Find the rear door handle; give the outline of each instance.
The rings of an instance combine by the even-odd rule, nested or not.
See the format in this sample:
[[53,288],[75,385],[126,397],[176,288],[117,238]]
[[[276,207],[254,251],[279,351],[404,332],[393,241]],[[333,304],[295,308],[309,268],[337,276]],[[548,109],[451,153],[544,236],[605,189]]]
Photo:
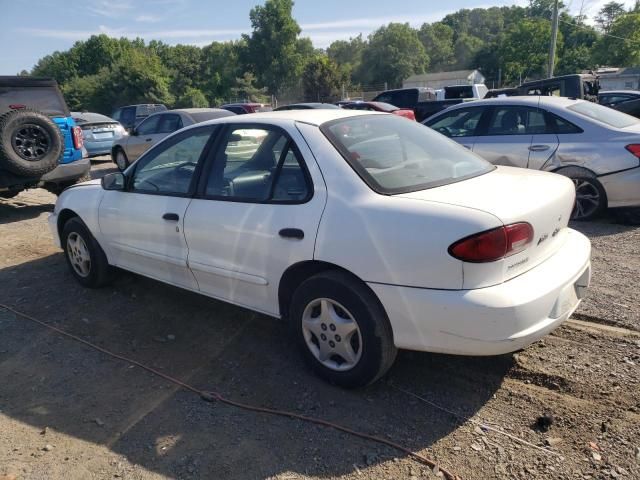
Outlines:
[[551,148],[549,145],[531,145],[529,148],[530,151],[545,151]]
[[290,238],[302,240],[304,237],[304,233],[301,229],[293,228],[284,228],[279,231],[279,235],[284,238]]
[[152,138],[149,138],[145,139],[146,142],[148,142],[152,141]]
[[175,213],[166,213],[161,217],[165,220],[170,221],[179,221],[179,215]]

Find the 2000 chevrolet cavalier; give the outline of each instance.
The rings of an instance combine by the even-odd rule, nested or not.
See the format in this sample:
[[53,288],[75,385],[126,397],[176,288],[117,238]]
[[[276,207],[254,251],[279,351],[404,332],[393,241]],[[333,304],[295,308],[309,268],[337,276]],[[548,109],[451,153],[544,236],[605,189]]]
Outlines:
[[422,125],[392,115],[339,110],[273,112],[219,119],[181,130],[153,147],[126,171],[68,189],[60,196],[49,222],[56,239],[65,252],[71,271],[81,284],[95,288],[108,282],[112,265],[287,320],[306,358],[321,377],[345,387],[361,386],[376,380],[392,365],[398,348],[469,355],[494,355],[521,349],[559,326],[576,309],[590,281],[590,241],[567,226],[576,194],[572,181],[560,175],[492,165],[452,141]]

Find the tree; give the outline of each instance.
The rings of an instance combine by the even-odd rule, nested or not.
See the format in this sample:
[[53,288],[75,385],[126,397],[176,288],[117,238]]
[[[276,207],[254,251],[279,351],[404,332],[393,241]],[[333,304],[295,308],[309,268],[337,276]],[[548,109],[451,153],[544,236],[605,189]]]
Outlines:
[[[555,0],[530,0],[528,10],[531,17],[544,19],[551,20],[553,12]],[[558,7],[560,13],[566,10],[566,6],[563,1],[559,1]]]
[[245,72],[242,77],[236,79],[236,85],[230,89],[232,94],[243,99],[245,101],[262,103],[266,103],[268,101],[268,97],[266,94],[266,88],[259,88],[255,86],[256,78],[251,72]]
[[239,54],[240,50],[245,47],[242,41],[238,42],[213,42],[202,49],[199,78],[201,79],[198,87],[207,95],[210,105],[218,104],[226,102],[232,93],[231,90],[236,84],[236,79],[243,74],[247,67],[240,62]]
[[344,80],[340,72],[337,64],[331,60],[325,55],[318,55],[306,64],[302,76],[302,83],[304,96],[307,101],[321,101],[323,102],[332,101],[340,95],[340,88]]
[[[512,26],[506,33],[498,51],[500,62],[503,66],[505,81],[513,83],[517,83],[522,76],[523,81],[526,77],[541,77],[546,75],[549,43],[551,36],[551,25],[549,21],[541,19],[526,19],[521,22]],[[558,51],[562,49],[563,39],[561,32],[559,32],[557,41]]]
[[608,33],[610,30],[612,25],[618,18],[626,13],[625,6],[623,3],[612,1],[607,3],[599,10],[598,14],[595,18],[595,22],[604,33]]
[[436,22],[432,24],[424,23],[418,32],[418,35],[430,59],[430,65],[433,70],[442,70],[455,63],[454,50],[454,32],[451,27],[441,22]]
[[429,64],[429,58],[418,36],[417,31],[411,28],[409,24],[395,23],[390,23],[369,35],[367,47],[363,51],[360,70],[363,79],[369,83],[381,84],[385,82],[392,86],[400,86],[403,80],[414,74],[424,73]]
[[183,95],[178,98],[175,104],[175,108],[204,108],[209,107],[209,102],[203,92],[196,88],[191,87],[187,87]]
[[467,68],[476,68],[476,66],[471,64],[483,45],[483,41],[477,37],[464,33],[466,34],[459,35],[454,45],[454,55],[456,60],[455,67],[460,69]]
[[77,66],[77,59],[72,50],[64,52],[57,51],[40,59],[32,70],[31,75],[38,77],[49,77],[55,79],[59,84],[63,84],[78,75]]
[[298,35],[301,31],[299,26],[292,16],[293,0],[266,0],[265,4],[256,6],[250,11],[250,17],[252,28],[251,36],[244,34],[243,38],[246,43],[245,56],[246,63],[256,75],[260,83],[266,86],[271,93],[277,94],[294,83],[301,73],[303,68],[303,57],[299,51]]
[[628,13],[617,18],[610,27],[610,34],[601,37],[594,47],[595,50],[594,55],[596,60],[600,65],[631,66],[640,64],[640,13]]

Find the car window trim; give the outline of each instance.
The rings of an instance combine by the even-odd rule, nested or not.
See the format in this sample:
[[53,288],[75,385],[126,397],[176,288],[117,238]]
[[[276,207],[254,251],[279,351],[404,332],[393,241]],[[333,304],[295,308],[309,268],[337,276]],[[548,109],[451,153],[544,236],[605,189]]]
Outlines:
[[[307,203],[314,197],[314,188],[313,181],[303,156],[296,143],[288,132],[283,128],[279,126],[271,124],[253,123],[227,123],[217,133],[217,140],[210,151],[208,156],[203,163],[202,168],[205,169],[198,183],[194,197],[195,199],[222,201],[239,203],[258,204],[270,204],[299,205]],[[249,198],[239,197],[231,198],[226,196],[216,195],[206,195],[206,189],[213,165],[216,160],[226,138],[229,132],[234,129],[251,129],[274,130],[284,135],[287,141],[285,145],[292,149],[297,157],[307,186],[307,196],[301,200],[271,200],[276,179],[279,177],[281,168],[285,161],[280,162],[287,149],[284,149],[278,162],[268,200],[260,201]]]
[[[218,125],[203,125],[176,134],[164,141],[159,142],[141,156],[134,164],[134,168],[130,175],[126,175],[125,188],[124,193],[129,193],[172,197],[193,198],[197,189],[204,162],[208,155],[217,135],[219,129]],[[206,130],[210,130],[209,137],[199,157],[187,193],[158,192],[133,189],[133,180],[138,170],[145,165],[140,160],[146,160],[150,155],[158,146],[168,144],[167,148],[171,147],[191,134],[195,135],[200,131]]]
[[[473,137],[482,136],[482,132],[486,130],[484,123],[487,116],[487,112],[491,110],[494,107],[476,106],[465,106],[464,108],[460,108],[448,110],[449,109],[444,110],[442,114],[435,118],[433,123],[438,120],[439,120],[448,114],[455,114],[461,111],[466,112],[472,112],[472,110],[480,110],[481,114],[477,124],[473,131],[473,135],[457,136],[446,137],[451,139],[460,138],[469,138]],[[431,125],[426,124],[428,120],[422,123],[432,129]]]
[[[545,122],[548,122],[551,126],[552,130],[549,134],[562,135],[574,135],[584,133],[584,130],[579,126],[563,117],[545,109],[539,108],[543,113],[545,117]],[[557,123],[555,120],[556,118],[572,126],[577,131],[573,132],[562,132],[558,131]]]

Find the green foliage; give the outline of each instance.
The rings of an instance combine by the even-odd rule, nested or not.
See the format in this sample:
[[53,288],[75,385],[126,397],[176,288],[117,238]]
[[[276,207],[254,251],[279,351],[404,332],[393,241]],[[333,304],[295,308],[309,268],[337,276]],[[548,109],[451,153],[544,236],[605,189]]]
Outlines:
[[202,91],[196,88],[191,87],[187,87],[183,95],[178,98],[175,104],[175,108],[204,108],[209,107],[209,102],[207,98]]
[[617,18],[610,27],[609,35],[601,37],[595,45],[595,58],[599,64],[624,67],[625,66],[636,66],[640,64],[640,13],[627,13]]
[[242,35],[247,47],[243,49],[245,63],[257,77],[260,83],[267,87],[271,92],[276,94],[282,91],[287,87],[293,85],[299,77],[304,66],[304,59],[301,50],[308,50],[308,43],[298,42],[298,36],[301,31],[299,26],[292,16],[293,0],[267,0],[263,6],[258,5],[250,11],[250,18],[253,31],[251,35]]
[[307,62],[302,75],[302,83],[304,96],[307,101],[316,101],[325,102],[333,101],[340,96],[341,85],[344,83],[344,79],[336,63],[325,55],[318,56]]
[[604,33],[609,33],[612,25],[618,18],[626,13],[625,7],[624,3],[612,1],[605,4],[600,10],[595,18],[595,22]]
[[424,47],[430,58],[430,65],[433,70],[443,70],[454,64],[456,61],[454,53],[454,30],[447,24],[440,22],[436,22],[432,24],[423,24],[418,32],[418,35]]
[[[547,68],[549,45],[551,34],[551,22],[541,19],[526,19],[514,25],[507,31],[498,51],[499,60],[504,66],[504,75],[507,82],[516,83],[519,79],[545,77]],[[563,40],[561,32],[559,32],[557,41],[558,49],[562,48]]]
[[268,97],[266,93],[266,88],[260,88],[256,87],[256,78],[251,72],[245,72],[242,77],[235,79],[235,86],[231,88],[232,94],[237,98],[250,102],[264,103],[268,102]]
[[380,84],[386,82],[391,86],[401,86],[402,80],[413,74],[424,73],[429,64],[429,58],[422,43],[418,37],[417,31],[407,24],[397,23],[390,23],[369,35],[368,44],[362,54],[362,62],[360,68],[361,75],[365,82],[371,84]]

